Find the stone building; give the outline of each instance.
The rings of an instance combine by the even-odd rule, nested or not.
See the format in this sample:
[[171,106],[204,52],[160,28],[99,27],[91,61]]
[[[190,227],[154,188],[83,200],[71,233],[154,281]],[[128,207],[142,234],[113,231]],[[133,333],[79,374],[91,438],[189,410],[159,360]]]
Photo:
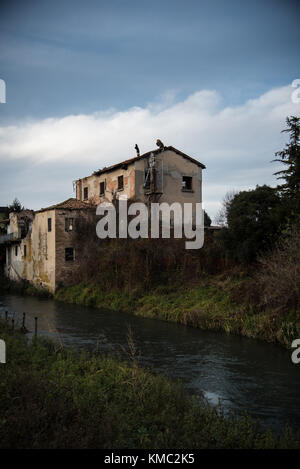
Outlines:
[[60,285],[68,284],[72,274],[79,265],[79,257],[75,246],[76,224],[78,220],[83,218],[88,219],[93,217],[95,211],[90,204],[71,198],[63,202],[37,211],[25,210],[18,213],[10,213],[7,234],[0,238],[0,243],[6,244],[6,262],[5,273],[11,280],[27,280],[38,288],[45,288],[52,292]]

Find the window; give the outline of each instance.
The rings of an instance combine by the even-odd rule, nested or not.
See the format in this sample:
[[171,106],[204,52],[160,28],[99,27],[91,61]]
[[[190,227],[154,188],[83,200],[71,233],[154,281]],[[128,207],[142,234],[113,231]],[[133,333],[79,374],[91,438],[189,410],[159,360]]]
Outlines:
[[192,177],[188,176],[183,176],[182,179],[182,190],[185,191],[192,191]]
[[65,231],[68,232],[73,231],[74,225],[74,219],[72,218],[65,218]]
[[118,176],[118,190],[122,190],[124,188],[124,184],[123,175],[122,176]]
[[19,255],[18,254],[18,246],[15,246],[15,256]]
[[74,248],[70,247],[66,248],[65,249],[65,261],[73,261],[75,258],[74,252]]
[[84,190],[84,200],[87,200],[88,198],[88,187],[85,187]]
[[105,194],[105,182],[103,181],[104,182],[100,182],[100,196]]
[[24,245],[24,258],[28,257],[27,256],[27,247],[28,246]]
[[50,218],[48,218],[48,232],[51,232],[52,230],[52,219]]

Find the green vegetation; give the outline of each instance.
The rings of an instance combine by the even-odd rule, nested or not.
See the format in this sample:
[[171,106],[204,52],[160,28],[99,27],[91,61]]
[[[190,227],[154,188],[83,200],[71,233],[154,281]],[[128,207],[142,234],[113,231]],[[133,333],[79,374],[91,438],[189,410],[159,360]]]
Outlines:
[[276,172],[275,175],[278,175],[278,179],[282,179],[285,181],[282,185],[278,186],[278,190],[288,207],[288,211],[293,218],[298,218],[300,210],[300,133],[300,117],[292,116],[286,119],[287,128],[282,131],[290,134],[290,141],[285,146],[283,150],[276,152],[277,158],[273,161],[278,161],[284,165],[285,169]]
[[127,312],[140,316],[175,322],[205,330],[217,330],[280,344],[289,347],[293,339],[300,337],[300,312],[279,313],[271,308],[259,308],[251,297],[257,288],[254,280],[249,279],[249,275],[237,269],[228,273],[217,275],[205,276],[193,286],[185,286],[179,283],[169,286],[161,285],[149,291],[134,290],[129,292],[118,290],[106,292],[99,283],[91,282],[63,288],[56,293],[55,299],[62,301],[96,307]]
[[204,400],[201,405],[183,390],[180,384],[155,375],[139,367],[134,355],[134,345],[130,342],[130,362],[109,356],[95,356],[82,351],[71,351],[41,339],[29,342],[24,335],[11,331],[6,323],[0,321],[0,337],[7,342],[7,363],[0,366],[0,448],[143,448],[147,449],[184,448],[300,448],[300,440],[287,428],[281,436],[277,437],[270,431],[264,431],[246,415],[239,418],[232,416],[225,417],[221,408],[210,408]]
[[273,246],[282,229],[285,213],[280,196],[274,188],[265,185],[263,186],[257,186],[255,190],[242,191],[235,195],[227,206],[227,210],[226,217],[228,226],[224,227],[221,234],[223,244],[226,255],[232,259],[245,264],[255,261],[258,255],[266,251]]

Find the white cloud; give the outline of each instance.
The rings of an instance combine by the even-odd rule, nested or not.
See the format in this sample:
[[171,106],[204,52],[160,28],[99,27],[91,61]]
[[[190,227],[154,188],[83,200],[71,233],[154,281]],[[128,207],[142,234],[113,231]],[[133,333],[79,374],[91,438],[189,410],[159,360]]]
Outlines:
[[[165,94],[160,103],[152,103],[144,108],[135,107],[122,111],[112,109],[88,115],[70,115],[63,118],[51,118],[38,121],[25,121],[14,126],[0,127],[0,157],[1,165],[10,161],[10,170],[5,174],[4,195],[11,198],[1,202],[8,203],[14,195],[14,172],[11,168],[20,164],[26,168],[26,178],[32,178],[32,185],[37,176],[48,186],[53,186],[53,197],[59,199],[69,195],[70,182],[77,177],[85,176],[94,170],[114,163],[135,156],[134,146],[137,142],[142,153],[155,148],[155,142],[158,137],[167,145],[172,145],[198,159],[206,165],[207,169],[204,173],[204,199],[207,209],[211,208],[213,217],[227,189],[242,189],[265,183],[276,183],[272,174],[277,168],[269,164],[276,151],[282,148],[287,136],[280,133],[285,126],[285,117],[299,113],[300,106],[291,102],[292,86],[284,86],[270,91],[237,107],[222,107],[222,99],[216,91],[204,90],[196,92],[183,101],[175,103],[174,91]],[[31,200],[28,185],[17,195],[25,201]],[[56,179],[66,182],[66,191],[54,189]],[[49,197],[44,199],[41,185],[39,205],[45,205]]]

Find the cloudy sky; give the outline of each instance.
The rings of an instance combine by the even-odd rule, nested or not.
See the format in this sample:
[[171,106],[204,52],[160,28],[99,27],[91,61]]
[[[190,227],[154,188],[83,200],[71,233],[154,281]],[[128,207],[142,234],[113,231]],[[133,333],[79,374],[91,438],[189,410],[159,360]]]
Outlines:
[[137,142],[142,153],[153,149],[157,138],[189,154],[205,164],[203,191],[204,206],[213,219],[227,190],[252,189],[257,184],[277,184],[273,174],[279,167],[270,162],[286,142],[286,134],[281,134],[287,115],[300,115],[300,106],[291,99],[293,91],[292,82],[300,77],[299,30],[300,2],[289,0],[159,0],[126,0],[47,1],[41,0],[2,0],[0,4],[0,78],[6,81],[6,103],[0,103],[0,206],[9,203],[17,196],[26,207],[37,209],[63,200],[73,195],[72,181],[104,166],[135,156],[134,146]]

